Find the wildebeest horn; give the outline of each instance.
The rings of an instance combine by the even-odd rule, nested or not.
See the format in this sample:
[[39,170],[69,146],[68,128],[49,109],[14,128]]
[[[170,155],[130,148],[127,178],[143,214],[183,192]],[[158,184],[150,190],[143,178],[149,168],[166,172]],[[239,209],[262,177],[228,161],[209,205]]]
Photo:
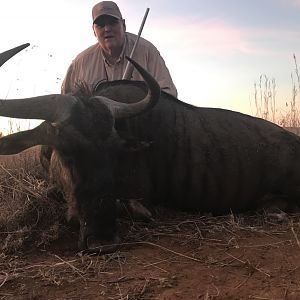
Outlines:
[[14,48],[1,53],[0,54],[0,67],[8,60],[16,54],[22,50],[30,45],[31,44],[27,43],[25,44],[24,44]]
[[54,127],[50,126],[49,123],[43,122],[33,129],[28,130],[14,133],[3,137],[0,140],[0,155],[7,155],[16,154],[31,147],[38,145],[49,145],[56,146],[57,136]]
[[29,98],[6,100],[0,100],[0,116],[10,117],[14,118],[33,119],[39,119],[48,121],[54,123],[62,122],[70,117],[73,106],[77,101],[76,97],[69,95],[54,94],[50,95],[40,96]]
[[126,118],[135,116],[148,110],[152,108],[158,101],[160,96],[160,91],[161,93],[160,87],[155,79],[142,67],[136,62],[128,57],[126,57],[135,67],[139,72],[142,76],[148,86],[148,93],[145,98],[138,102],[134,103],[122,103],[114,101],[114,100],[99,96],[94,97],[107,104],[111,110],[116,120],[117,119]]
[[[53,123],[60,122],[66,120],[70,116],[71,110],[73,106],[77,101],[75,97],[68,95],[57,95],[49,95],[36,97],[24,99],[0,100],[0,116],[29,119],[39,119],[48,121]],[[6,51],[0,54],[0,66],[4,64],[8,60],[16,54],[31,44],[27,43]]]

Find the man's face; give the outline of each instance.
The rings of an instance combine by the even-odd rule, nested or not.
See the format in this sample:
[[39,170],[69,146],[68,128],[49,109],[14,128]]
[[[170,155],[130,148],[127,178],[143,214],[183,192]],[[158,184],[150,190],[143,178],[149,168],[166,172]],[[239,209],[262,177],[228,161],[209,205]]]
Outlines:
[[93,26],[94,32],[101,46],[106,53],[112,54],[121,50],[123,46],[125,34],[125,21],[117,19],[111,16],[103,15],[96,20]]

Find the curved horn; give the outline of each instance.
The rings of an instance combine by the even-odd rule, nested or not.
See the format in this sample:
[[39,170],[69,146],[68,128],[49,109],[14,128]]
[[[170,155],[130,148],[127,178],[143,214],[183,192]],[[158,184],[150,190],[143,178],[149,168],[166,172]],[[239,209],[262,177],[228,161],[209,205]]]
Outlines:
[[148,93],[145,98],[138,102],[134,103],[120,103],[111,99],[104,97],[98,96],[94,97],[107,105],[111,110],[115,118],[116,119],[127,118],[135,116],[144,112],[150,109],[158,102],[160,95],[161,90],[159,85],[155,79],[142,67],[138,63],[126,56],[126,57],[134,66],[139,72],[145,81],[148,87]]
[[55,133],[55,129],[48,123],[44,122],[37,126],[36,128],[12,134],[5,136],[0,139],[0,155],[7,155],[16,154],[31,147],[38,145],[56,145],[58,139]]
[[4,52],[0,53],[0,67],[7,61],[16,54],[30,45],[31,44],[27,43],[22,45],[21,45],[17,47],[11,49]]
[[31,119],[38,119],[45,120],[49,122],[54,123],[62,122],[70,117],[72,108],[77,102],[77,98],[71,95],[51,94],[53,95],[48,95],[29,98],[20,99],[4,100],[0,100],[0,116],[16,118]]

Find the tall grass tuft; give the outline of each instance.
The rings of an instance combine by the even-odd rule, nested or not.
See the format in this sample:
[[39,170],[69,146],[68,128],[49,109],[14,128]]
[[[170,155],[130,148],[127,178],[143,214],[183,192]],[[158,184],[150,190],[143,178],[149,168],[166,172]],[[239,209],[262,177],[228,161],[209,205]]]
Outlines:
[[293,54],[294,68],[293,72],[291,72],[292,94],[289,102],[288,100],[285,105],[288,110],[279,109],[276,105],[276,82],[274,78],[270,78],[266,75],[260,75],[258,82],[254,82],[254,101],[256,109],[255,116],[262,118],[277,124],[283,127],[300,127],[300,112],[297,106],[297,100],[299,96],[300,92],[300,79],[298,66],[296,56],[297,55]]
[[275,119],[276,110],[275,112],[276,104],[276,82],[274,78],[270,79],[265,75],[260,75],[259,81],[258,83],[254,82],[254,95],[256,111],[256,116],[270,121],[275,122],[276,117]]

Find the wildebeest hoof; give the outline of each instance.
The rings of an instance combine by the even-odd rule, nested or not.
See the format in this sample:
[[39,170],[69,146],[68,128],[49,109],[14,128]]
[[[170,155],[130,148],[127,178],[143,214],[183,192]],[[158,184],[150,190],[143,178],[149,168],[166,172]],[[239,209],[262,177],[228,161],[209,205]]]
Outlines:
[[153,221],[153,217],[152,214],[149,209],[148,209],[138,200],[131,199],[127,201],[118,201],[117,203],[118,213],[120,216],[124,216],[128,215],[134,220],[138,220],[148,222]]
[[274,219],[279,222],[286,221],[288,220],[288,215],[284,212],[280,211],[282,212],[267,212],[266,216],[272,219]]
[[143,205],[140,202],[136,200],[129,200],[128,207],[134,219],[137,220],[147,221],[148,222],[153,221],[152,213]]
[[117,251],[120,246],[120,240],[119,236],[115,236],[113,239],[109,240],[100,240],[93,236],[90,236],[86,238],[86,248],[84,252],[97,254],[100,255],[108,254]]
[[50,185],[47,187],[46,194],[48,198],[50,198],[60,200],[60,201],[63,200],[63,196],[60,190],[58,189],[56,185]]

